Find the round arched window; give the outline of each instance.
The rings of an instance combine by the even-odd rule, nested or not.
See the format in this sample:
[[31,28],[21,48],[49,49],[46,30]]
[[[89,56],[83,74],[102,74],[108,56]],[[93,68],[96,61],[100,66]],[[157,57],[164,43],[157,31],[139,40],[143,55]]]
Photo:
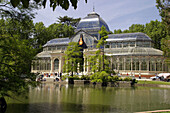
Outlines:
[[58,70],[59,68],[59,59],[56,58],[54,61],[54,70]]

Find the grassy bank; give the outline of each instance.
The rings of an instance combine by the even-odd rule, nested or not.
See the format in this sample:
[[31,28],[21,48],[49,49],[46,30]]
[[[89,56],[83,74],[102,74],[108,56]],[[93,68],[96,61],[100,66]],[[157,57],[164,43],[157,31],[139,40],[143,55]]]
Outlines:
[[137,85],[138,84],[152,84],[165,85],[170,85],[170,82],[157,81],[138,81]]

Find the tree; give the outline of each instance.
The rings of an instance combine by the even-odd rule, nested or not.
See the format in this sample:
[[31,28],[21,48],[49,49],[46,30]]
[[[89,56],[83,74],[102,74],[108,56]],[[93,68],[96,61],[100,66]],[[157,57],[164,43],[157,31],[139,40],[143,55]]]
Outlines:
[[[5,4],[0,4],[0,15],[2,19],[0,19],[0,106],[7,106],[6,105],[5,98],[3,97],[7,96],[13,98],[15,94],[18,95],[22,94],[28,91],[30,85],[35,86],[36,84],[35,79],[36,75],[32,74],[31,71],[31,63],[36,53],[36,51],[32,46],[31,38],[32,34],[33,23],[31,19],[33,18],[33,13],[29,12],[36,8],[31,6],[32,5],[32,3],[29,8],[24,10],[21,6],[17,6],[17,8],[15,8],[11,7],[9,3],[3,3]],[[5,112],[5,107],[2,108],[0,107],[0,112]]]
[[[35,51],[32,47],[33,46],[28,45],[28,40],[21,40],[16,38],[18,37],[17,35],[5,34],[0,34],[0,98],[4,99],[5,96],[12,98],[14,98],[14,95],[20,95],[25,93],[28,92],[29,86],[35,86],[36,84],[35,79],[36,75],[32,74],[31,71],[31,63],[34,57],[36,52]],[[1,105],[5,104],[4,101],[2,103],[0,102]],[[5,110],[1,108],[0,111],[5,111]]]
[[169,14],[170,10],[170,7],[169,0],[156,0],[157,5],[155,6],[158,8],[161,18],[162,16],[162,21],[166,29],[167,34],[166,37],[162,38],[161,41],[161,49],[162,49],[164,53],[164,57],[165,56],[167,57],[166,61],[170,67],[170,31],[169,33],[170,29],[170,25],[169,27],[170,23],[170,12]]
[[74,28],[71,26],[65,25],[67,24],[62,25],[61,23],[57,24],[58,23],[53,23],[55,24],[51,24],[47,29],[48,35],[48,40],[55,39],[53,38],[58,38],[71,37],[74,33]]
[[71,27],[76,28],[81,18],[76,18],[76,19],[66,16],[62,17],[60,15],[57,22],[62,23],[60,24],[65,24],[69,26],[73,26]]
[[106,39],[108,38],[107,34],[108,36],[108,33],[105,28],[106,27],[102,26],[100,31],[99,32],[99,33],[101,37],[100,41],[99,39],[98,42],[98,43],[96,47],[99,49],[95,52],[95,55],[91,56],[89,56],[89,61],[90,65],[89,66],[91,67],[91,71],[94,73],[99,72],[99,73],[103,71],[106,71],[108,74],[110,70],[109,66],[109,62],[105,55],[104,54],[104,44],[106,43]]
[[70,42],[68,46],[67,45],[67,50],[65,52],[65,57],[64,55],[65,60],[64,67],[64,72],[68,73],[71,72],[72,72],[72,76],[73,76],[73,72],[78,72],[77,68],[78,68],[80,63],[82,63],[82,58],[80,57],[82,53],[80,50],[81,50],[81,46],[80,48],[77,42]]
[[150,23],[146,23],[144,30],[144,34],[145,33],[152,39],[154,44],[154,48],[161,49],[161,39],[165,38],[167,35],[167,31],[163,23],[158,21],[158,20],[154,21],[150,21]]
[[[144,32],[144,25],[138,24],[132,24],[129,28],[129,32],[131,33],[136,32]],[[123,32],[125,32],[124,30]]]
[[[66,10],[69,8],[70,2],[71,4],[74,8],[75,10],[77,8],[77,4],[79,0],[50,0],[50,7],[54,8],[53,9],[54,11],[56,7],[59,6]],[[24,8],[28,8],[31,1],[31,0],[10,0],[10,4],[11,3],[13,7],[15,7],[19,5],[21,4],[19,3],[22,3]],[[47,0],[33,0],[35,2],[38,4],[38,3],[44,6],[44,8],[45,8]],[[84,1],[87,3],[87,0]]]
[[118,34],[122,33],[122,30],[120,29],[116,30],[114,30],[114,34]]
[[[169,14],[170,10],[170,7],[169,0],[156,0],[157,5],[156,6],[158,9],[160,13],[160,15],[162,18],[163,23],[166,25],[168,33],[170,30],[170,26],[169,28],[170,22],[170,18],[169,20],[170,16],[170,12]],[[169,36],[169,33],[168,34]]]

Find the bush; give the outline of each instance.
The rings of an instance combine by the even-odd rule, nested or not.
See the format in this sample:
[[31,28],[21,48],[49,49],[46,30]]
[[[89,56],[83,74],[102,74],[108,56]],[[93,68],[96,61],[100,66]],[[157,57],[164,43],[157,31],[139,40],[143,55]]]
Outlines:
[[71,76],[68,78],[73,78],[75,80],[80,80],[79,76],[77,75],[73,75],[73,77]]
[[102,83],[104,81],[101,79],[97,79],[97,82]]
[[112,82],[113,81],[113,77],[112,76],[108,76],[108,82]]
[[81,80],[89,80],[91,78],[87,75],[82,75],[81,78]]
[[104,82],[107,82],[108,81],[108,77],[109,75],[106,71],[102,71],[99,75],[98,79],[101,79],[103,83]]
[[126,77],[122,80],[127,81],[132,81],[132,78],[128,77]]
[[[107,72],[103,71],[102,72],[98,72],[93,74],[93,75],[90,76],[90,80],[92,80],[92,82],[107,82],[108,80],[108,78],[109,74]],[[110,80],[112,79],[110,78],[109,78]]]
[[112,77],[113,79],[113,81],[119,81],[119,77],[117,75]]
[[67,79],[65,78],[68,78],[68,75],[62,75],[61,81],[62,79],[62,81]]

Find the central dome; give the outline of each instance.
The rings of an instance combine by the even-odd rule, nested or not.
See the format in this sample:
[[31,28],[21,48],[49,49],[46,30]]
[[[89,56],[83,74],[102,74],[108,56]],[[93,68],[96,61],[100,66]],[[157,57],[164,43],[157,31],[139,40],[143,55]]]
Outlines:
[[95,12],[92,12],[88,14],[85,18],[81,19],[77,27],[76,32],[80,30],[83,30],[92,35],[96,37],[98,38],[96,39],[100,39],[100,37],[98,33],[99,30],[101,30],[101,27],[104,26],[105,26],[106,30],[109,31],[110,31],[108,26],[104,20],[100,17],[100,15]]

